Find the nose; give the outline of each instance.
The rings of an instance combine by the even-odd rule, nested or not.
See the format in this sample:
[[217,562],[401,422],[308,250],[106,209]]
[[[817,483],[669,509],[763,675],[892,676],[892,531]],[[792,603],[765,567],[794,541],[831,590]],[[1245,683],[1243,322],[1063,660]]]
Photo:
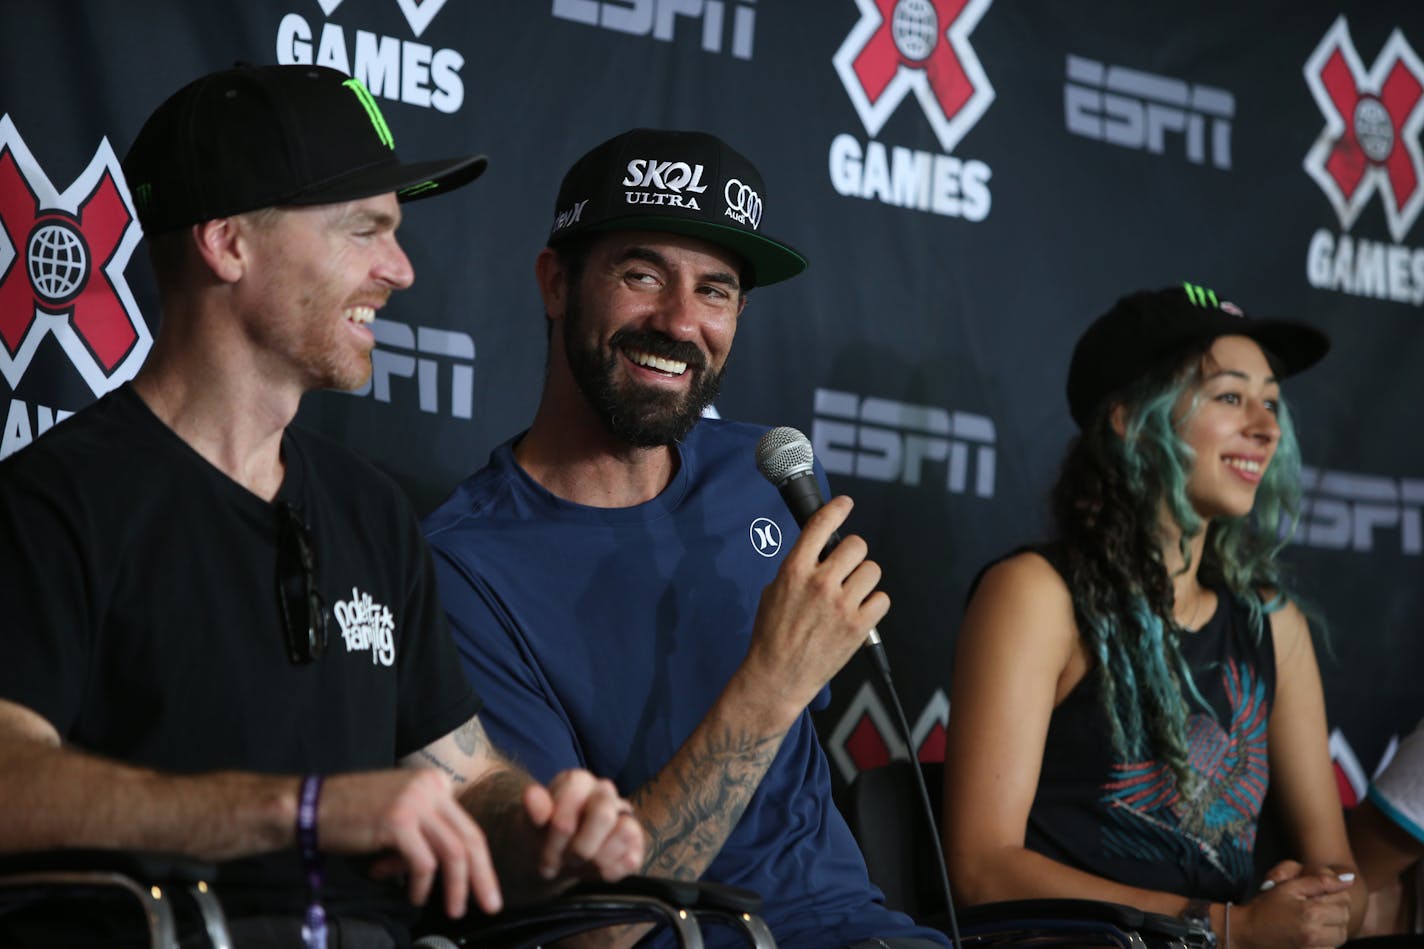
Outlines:
[[414,276],[413,268],[409,259],[393,233],[383,243],[383,253],[378,257],[372,275],[381,282],[395,289],[405,289],[413,284]]
[[698,323],[695,294],[692,289],[683,287],[677,283],[673,283],[664,289],[659,295],[648,321],[649,327],[660,331],[673,339],[682,340],[693,338],[696,334]]
[[1257,399],[1252,399],[1249,404],[1250,411],[1247,432],[1250,436],[1267,445],[1273,444],[1280,438],[1280,427],[1277,414],[1269,408],[1263,400]]

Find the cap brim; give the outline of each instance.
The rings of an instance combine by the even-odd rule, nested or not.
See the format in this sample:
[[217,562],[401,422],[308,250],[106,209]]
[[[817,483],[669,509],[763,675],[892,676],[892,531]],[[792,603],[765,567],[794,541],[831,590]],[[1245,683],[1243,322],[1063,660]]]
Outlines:
[[1318,329],[1307,324],[1281,319],[1251,320],[1244,335],[1257,341],[1275,361],[1282,377],[1293,375],[1311,367],[1320,361],[1329,352],[1330,344],[1328,336]]
[[630,215],[603,221],[583,229],[582,233],[630,230],[641,230],[674,233],[698,238],[732,251],[744,259],[752,268],[755,286],[764,286],[786,280],[803,272],[808,266],[808,261],[802,254],[784,243],[741,229],[698,220],[656,215]]
[[399,201],[406,202],[446,193],[469,183],[484,173],[488,163],[485,156],[477,155],[454,159],[433,160],[411,163],[396,162],[358,170],[304,189],[301,193],[276,200],[273,205],[312,205],[354,200],[395,191]]

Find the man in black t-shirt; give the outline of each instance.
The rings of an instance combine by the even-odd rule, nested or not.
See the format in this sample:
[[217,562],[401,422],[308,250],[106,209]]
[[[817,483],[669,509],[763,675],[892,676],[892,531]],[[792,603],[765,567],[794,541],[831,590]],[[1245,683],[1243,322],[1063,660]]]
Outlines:
[[[150,116],[123,163],[157,274],[162,318],[151,355],[138,377],[0,464],[0,651],[0,853],[68,846],[161,849],[226,862],[220,889],[232,915],[301,912],[312,868],[321,866],[329,905],[368,916],[369,877],[408,876],[409,901],[424,904],[439,872],[445,911],[459,917],[470,899],[492,912],[506,899],[534,899],[570,875],[621,876],[641,865],[645,834],[610,783],[570,770],[541,787],[492,748],[476,715],[480,701],[463,678],[435,593],[430,561],[410,507],[391,482],[338,446],[289,427],[305,391],[355,388],[371,374],[371,319],[393,291],[411,284],[412,268],[395,238],[401,201],[443,193],[474,179],[485,167],[481,156],[403,165],[374,99],[358,81],[321,66],[240,67],[203,77],[180,90]],[[288,879],[298,883],[286,903],[266,891]]]

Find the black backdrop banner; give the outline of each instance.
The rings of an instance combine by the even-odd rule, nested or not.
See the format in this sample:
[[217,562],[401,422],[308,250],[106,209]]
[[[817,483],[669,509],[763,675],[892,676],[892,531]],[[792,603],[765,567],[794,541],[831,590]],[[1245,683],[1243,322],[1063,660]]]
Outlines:
[[[1306,509],[1289,556],[1301,588],[1329,620],[1322,658],[1335,759],[1347,803],[1423,713],[1424,441],[1418,435],[1424,391],[1424,143],[1424,6],[1334,0],[1061,3],[1051,0],[165,0],[0,0],[0,449],[5,456],[134,374],[149,350],[159,312],[119,161],[148,111],[185,81],[238,60],[328,64],[361,78],[378,98],[405,157],[487,152],[491,168],[479,183],[446,199],[409,206],[401,236],[419,276],[380,315],[372,381],[360,392],[309,395],[300,417],[388,469],[424,513],[532,416],[543,373],[544,325],[531,267],[551,223],[556,182],[573,159],[597,142],[634,125],[706,129],[756,161],[768,183],[764,224],[810,257],[808,274],[750,295],[718,414],[807,431],[837,490],[857,497],[851,528],[868,538],[895,606],[881,627],[921,757],[941,758],[953,643],[968,582],[988,559],[1046,530],[1045,495],[1072,430],[1063,395],[1068,355],[1079,331],[1123,292],[1190,279],[1257,313],[1305,317],[1331,333],[1335,349],[1324,365],[1287,386],[1308,467]],[[906,753],[865,660],[857,657],[834,682],[835,702],[817,721],[838,777]]]

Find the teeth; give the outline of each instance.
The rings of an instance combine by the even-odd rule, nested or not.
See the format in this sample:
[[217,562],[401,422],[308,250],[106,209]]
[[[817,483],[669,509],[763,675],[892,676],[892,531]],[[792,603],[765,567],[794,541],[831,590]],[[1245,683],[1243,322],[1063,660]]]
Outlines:
[[646,353],[629,351],[628,355],[630,359],[639,365],[677,376],[682,375],[687,369],[687,362],[672,360]]
[[360,324],[364,324],[372,322],[375,317],[375,308],[368,306],[357,306],[346,309],[343,316],[347,319]]
[[1251,474],[1258,474],[1262,471],[1264,467],[1260,462],[1239,458],[1228,458],[1224,461],[1230,466]]

